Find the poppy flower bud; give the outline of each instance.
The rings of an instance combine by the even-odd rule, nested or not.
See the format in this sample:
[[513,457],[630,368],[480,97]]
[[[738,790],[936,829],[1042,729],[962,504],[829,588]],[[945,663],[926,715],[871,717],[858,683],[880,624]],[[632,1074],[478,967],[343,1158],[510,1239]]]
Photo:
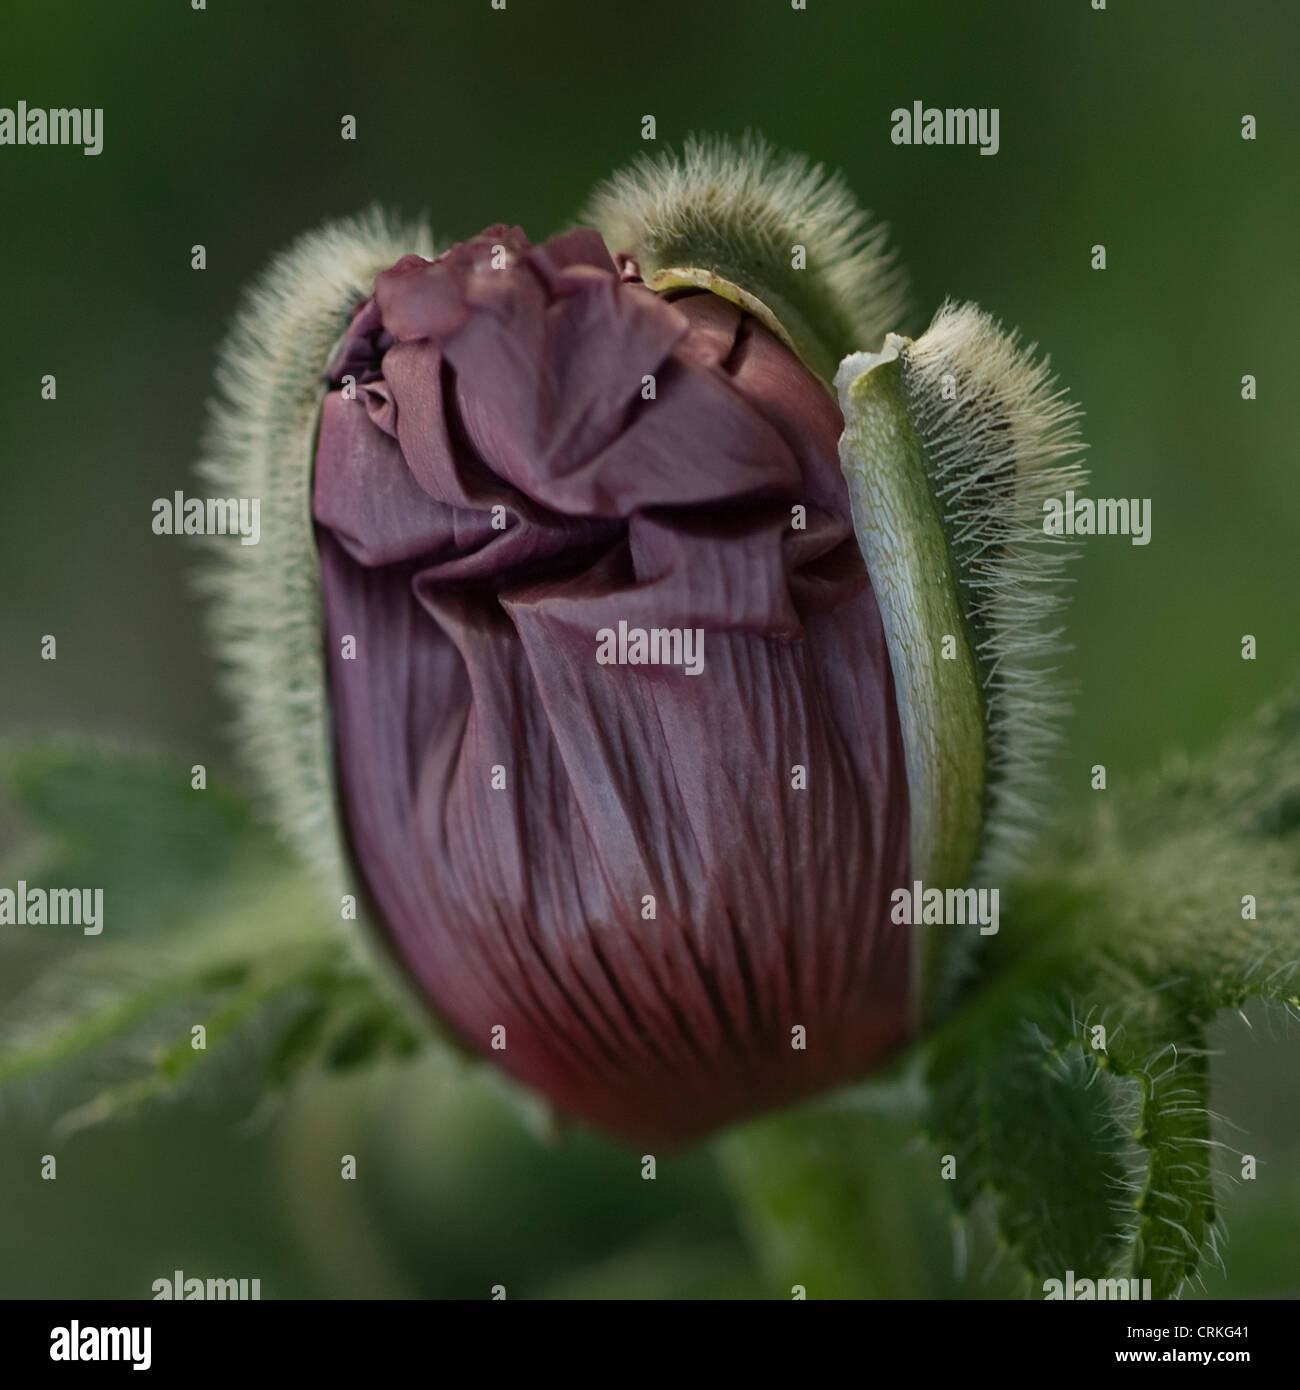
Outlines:
[[907,794],[900,732],[880,615],[855,537],[837,450],[843,420],[827,389],[757,320],[706,290],[663,298],[618,268],[598,234],[578,230],[533,248],[520,231],[496,226],[430,262],[411,256],[380,275],[334,358],[321,419],[314,489],[338,778],[348,841],[389,945],[457,1035],[551,1098],[559,1108],[627,1137],[672,1140],[862,1072],[900,1042],[908,1025],[909,934],[889,920],[890,892],[908,872]]
[[[958,367],[979,402],[954,418],[929,410],[924,371],[898,385],[870,356],[846,357],[839,404],[829,380],[842,356],[881,343],[899,294],[879,239],[839,184],[758,148],[691,146],[685,166],[648,166],[597,196],[588,226],[534,246],[520,229],[496,226],[441,253],[387,254],[403,237],[375,218],[308,239],[271,269],[228,347],[208,476],[264,493],[262,557],[224,553],[216,608],[245,730],[282,823],[338,890],[364,899],[386,956],[452,1036],[573,1115],[625,1140],[671,1144],[866,1073],[910,1036],[942,962],[890,908],[921,866],[952,886],[965,882],[989,838],[984,815],[1014,754],[987,682],[988,630],[1009,615],[980,597],[989,555],[968,545],[941,501],[956,432],[976,421],[961,485],[986,495],[996,549],[1019,557],[1016,466],[1026,407],[1042,407],[1015,354],[990,375],[986,350]],[[805,280],[786,272],[784,244],[797,221],[815,265]],[[935,622],[955,628],[963,659],[940,673]],[[890,337],[898,360],[925,366],[924,344]],[[933,578],[946,602],[909,603]],[[896,545],[900,525],[925,543]]]

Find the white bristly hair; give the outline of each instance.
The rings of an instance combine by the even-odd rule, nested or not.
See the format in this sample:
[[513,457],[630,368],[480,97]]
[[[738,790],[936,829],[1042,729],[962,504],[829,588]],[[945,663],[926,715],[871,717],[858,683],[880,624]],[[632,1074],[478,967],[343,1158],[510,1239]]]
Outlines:
[[1086,484],[1077,425],[1081,413],[1052,375],[1049,359],[1035,360],[1036,344],[1025,347],[977,305],[947,302],[917,341],[898,340],[902,392],[925,458],[960,583],[973,648],[983,680],[988,752],[988,805],[976,878],[996,881],[1021,862],[1041,822],[1047,768],[1068,709],[1053,661],[1066,649],[1059,620],[1064,603],[1062,566],[1076,554],[1064,539],[1044,533],[1043,502]]
[[[720,136],[688,137],[682,151],[642,157],[598,187],[579,221],[600,231],[612,252],[628,252],[661,264],[682,265],[677,251],[685,246],[697,252],[692,263],[710,269],[736,261],[774,273],[788,282],[790,297],[800,302],[837,361],[850,351],[876,348],[888,330],[900,328],[906,307],[906,277],[886,244],[887,228],[874,223],[838,173],[830,174],[803,155],[777,151],[759,135],[749,133],[739,140]],[[795,242],[807,247],[807,269],[790,271],[790,251]]]
[[218,544],[199,585],[211,599],[211,622],[228,689],[237,711],[237,734],[248,765],[257,777],[272,819],[320,877],[326,893],[343,892],[346,878],[337,822],[317,558],[311,511],[314,448],[325,389],[324,371],[357,305],[371,294],[375,275],[412,251],[431,258],[433,241],[426,227],[402,224],[377,208],[353,218],[328,223],[300,238],[274,259],[245,294],[219,356],[216,398],[211,402],[200,475],[223,496],[261,499],[261,537],[258,545]]

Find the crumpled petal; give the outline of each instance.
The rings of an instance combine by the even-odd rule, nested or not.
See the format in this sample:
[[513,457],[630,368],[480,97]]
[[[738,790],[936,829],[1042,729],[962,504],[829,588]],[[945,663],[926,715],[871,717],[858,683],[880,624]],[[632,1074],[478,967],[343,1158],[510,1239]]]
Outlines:
[[[774,336],[731,303],[699,291],[667,299],[624,277],[595,232],[577,231],[533,248],[518,228],[493,227],[430,263],[412,255],[381,275],[331,365],[314,480],[340,793],[354,861],[392,949],[436,1010],[466,1042],[573,1114],[627,1141],[673,1143],[865,1072],[908,1033],[909,929],[890,923],[890,892],[908,881],[908,806],[902,746],[882,623],[853,531],[836,448],[843,421],[831,396]],[[598,664],[599,632],[626,627],[702,629],[703,666]]]

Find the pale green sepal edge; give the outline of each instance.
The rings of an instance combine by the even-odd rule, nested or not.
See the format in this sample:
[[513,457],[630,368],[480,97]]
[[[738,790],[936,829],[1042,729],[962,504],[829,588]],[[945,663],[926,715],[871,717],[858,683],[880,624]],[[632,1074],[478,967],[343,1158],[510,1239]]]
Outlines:
[[[979,851],[986,782],[985,711],[975,659],[969,641],[948,545],[921,451],[899,388],[899,348],[907,341],[889,333],[882,352],[846,356],[834,378],[845,423],[839,449],[858,539],[884,623],[901,725],[909,791],[912,876],[929,888],[957,888],[967,883]],[[913,1008],[919,1022],[932,1005],[942,945],[942,930],[913,924],[918,946],[913,955]],[[943,655],[947,637],[952,657]]]

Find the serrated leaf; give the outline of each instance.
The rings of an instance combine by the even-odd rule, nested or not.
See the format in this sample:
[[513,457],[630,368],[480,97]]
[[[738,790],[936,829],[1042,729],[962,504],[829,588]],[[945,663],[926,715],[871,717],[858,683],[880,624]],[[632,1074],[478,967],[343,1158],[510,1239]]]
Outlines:
[[982,988],[931,1044],[932,1128],[948,1142],[965,1146],[968,1171],[957,1195],[969,1205],[978,1190],[992,1195],[1003,1236],[1029,1271],[1048,1276],[1149,1278],[1153,1297],[1174,1297],[1215,1249],[1217,1233],[1204,1027],[1219,1009],[1237,1008],[1253,994],[1300,1005],[1300,755],[1300,697],[1292,693],[1197,763],[1177,757],[1143,787],[1108,798],[1095,817],[1008,888],[1000,937],[983,962]]
[[1107,1272],[1124,1253],[1127,1221],[1114,1209],[1127,1177],[1120,1115],[1128,1101],[1073,1041],[1062,1044],[1054,1005],[1032,995],[1020,1010],[975,1033],[966,1033],[937,1052],[931,1068],[931,1120],[938,1148],[956,1160],[951,1192],[962,1211],[969,1211],[982,1196],[993,1198],[998,1231],[1036,1280],[1063,1276],[1068,1268],[1096,1277]]

